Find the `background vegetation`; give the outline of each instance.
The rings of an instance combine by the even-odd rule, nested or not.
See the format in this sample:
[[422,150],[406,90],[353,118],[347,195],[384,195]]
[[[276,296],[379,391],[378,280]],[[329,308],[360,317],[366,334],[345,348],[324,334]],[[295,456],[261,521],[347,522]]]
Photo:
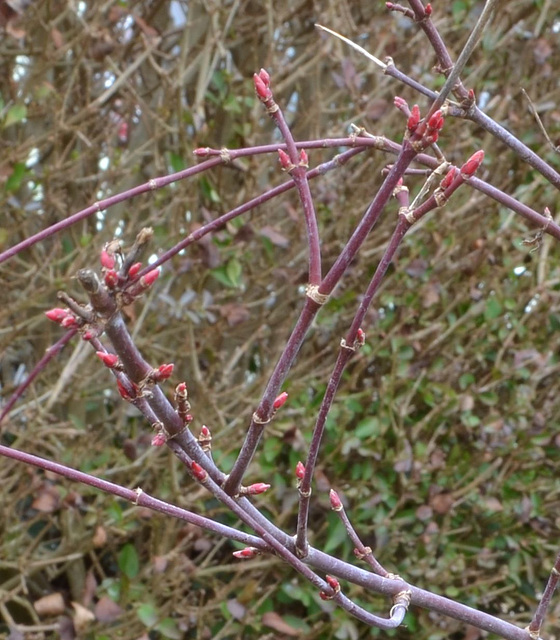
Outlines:
[[[557,372],[560,319],[560,266],[550,238],[527,245],[536,232],[508,211],[467,188],[409,234],[365,326],[369,343],[350,367],[331,416],[316,483],[312,516],[313,544],[350,559],[353,549],[329,507],[328,490],[333,485],[344,497],[353,522],[384,566],[414,583],[525,625],[529,620],[557,549],[560,499]],[[318,21],[348,36],[379,57],[392,56],[400,68],[433,89],[441,85],[430,48],[412,22],[387,13],[383,2],[337,0],[72,2],[36,1],[12,18],[11,3],[0,2],[5,35],[0,44],[0,249],[4,249],[97,200],[194,163],[192,149],[201,146],[234,148],[275,141],[276,131],[254,96],[251,74],[263,66],[271,72],[275,95],[292,117],[295,139],[346,135],[350,122],[400,141],[404,117],[391,104],[395,94],[424,107],[423,98],[381,74],[364,59],[312,27]],[[29,637],[54,637],[56,617],[39,616],[32,605],[46,594],[62,593],[75,626],[88,638],[364,638],[381,634],[332,607],[273,557],[241,563],[230,556],[234,545],[179,522],[136,509],[97,492],[3,459],[0,468],[0,635],[14,622],[30,625]],[[299,312],[307,269],[303,219],[294,193],[230,224],[168,265],[150,295],[127,310],[140,349],[150,362],[175,362],[178,378],[187,380],[196,424],[212,427],[215,460],[227,471],[264,385]],[[275,158],[255,156],[121,204],[37,245],[0,267],[0,384],[6,399],[61,332],[42,313],[56,304],[56,290],[79,291],[72,278],[78,269],[96,265],[102,245],[116,236],[129,245],[142,226],[154,227],[153,254],[167,250],[189,231],[282,180]],[[149,425],[119,398],[111,378],[83,342],[76,340],[44,372],[2,426],[2,442],[153,494],[232,525],[231,514],[190,481],[170,451],[150,447]],[[554,141],[559,119],[560,11],[549,1],[516,0],[503,3],[463,77],[490,114],[556,167],[560,164],[536,125],[520,89],[529,93]],[[393,226],[396,208],[380,223],[316,323],[289,380],[290,401],[268,431],[251,476],[273,484],[262,503],[280,527],[294,526],[297,495],[293,469],[303,453],[336,351]],[[388,157],[374,150],[311,185],[318,208],[326,268],[331,264],[375,190]],[[491,137],[467,123],[449,121],[439,140],[448,160],[460,164],[479,147],[486,151],[485,170],[492,183],[538,210],[554,207],[557,196],[543,178]],[[466,0],[434,4],[434,21],[454,54],[461,49],[483,3]],[[480,632],[415,608],[395,637],[475,639]],[[372,611],[385,603],[352,588],[348,594]],[[547,637],[560,637],[560,604],[551,609]],[[312,166],[335,154],[327,150],[309,153]],[[70,601],[95,612],[92,620]],[[71,626],[63,621],[63,637],[72,637]]]

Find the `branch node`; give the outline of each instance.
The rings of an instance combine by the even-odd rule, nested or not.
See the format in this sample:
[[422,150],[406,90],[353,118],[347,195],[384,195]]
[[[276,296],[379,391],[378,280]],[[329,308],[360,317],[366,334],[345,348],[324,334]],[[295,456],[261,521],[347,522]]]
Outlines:
[[148,183],[150,190],[156,190],[157,188],[157,183],[155,179],[150,179]]
[[344,337],[340,341],[340,347],[349,351],[354,352],[356,351],[356,348],[357,347],[348,345]]
[[255,424],[260,425],[264,425],[268,424],[271,420],[271,418],[261,419],[258,415],[256,411],[253,414],[252,419]]
[[231,153],[229,149],[223,146],[220,150],[220,157],[223,162],[227,164],[231,162],[232,160]]
[[140,487],[139,487],[135,489],[136,496],[135,503],[137,505],[139,504],[139,500],[144,492],[143,491]]
[[306,288],[306,296],[313,300],[317,304],[321,306],[325,304],[328,300],[329,296],[328,294],[323,294],[319,292],[319,286],[317,285],[308,284]]

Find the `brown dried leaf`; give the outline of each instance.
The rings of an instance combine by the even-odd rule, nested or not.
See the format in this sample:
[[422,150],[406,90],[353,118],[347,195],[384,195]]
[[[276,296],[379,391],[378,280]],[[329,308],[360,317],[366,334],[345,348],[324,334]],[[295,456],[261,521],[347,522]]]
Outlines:
[[57,510],[60,505],[60,492],[58,487],[44,483],[38,488],[38,493],[31,506],[34,509],[40,512],[47,513],[51,513]]
[[94,614],[90,610],[78,603],[72,602],[72,607],[74,608],[75,614],[73,618],[74,626],[77,632],[80,633],[85,631],[95,619]]
[[33,604],[35,610],[40,617],[44,617],[61,615],[64,613],[65,607],[64,599],[61,593],[58,592],[49,594],[38,599]]
[[107,541],[107,533],[104,527],[99,524],[96,528],[94,535],[92,539],[92,542],[95,548],[99,548],[104,546]]
[[297,637],[300,636],[300,631],[296,629],[283,620],[280,615],[274,612],[266,612],[262,617],[262,621],[264,625],[286,635],[293,637]]
[[123,614],[124,610],[107,596],[102,596],[95,606],[95,617],[98,621],[106,623],[114,622],[116,620]]
[[236,303],[229,303],[221,306],[219,310],[222,317],[226,319],[229,326],[232,327],[236,326],[246,321],[250,317],[250,313],[244,305]]

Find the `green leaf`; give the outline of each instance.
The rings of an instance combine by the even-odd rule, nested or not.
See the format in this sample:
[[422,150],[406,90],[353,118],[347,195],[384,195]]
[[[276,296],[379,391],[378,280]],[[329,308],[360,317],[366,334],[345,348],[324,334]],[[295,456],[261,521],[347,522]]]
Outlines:
[[241,280],[242,268],[241,263],[237,259],[233,258],[227,263],[226,272],[228,277],[235,287],[239,287],[241,285],[242,279]]
[[155,627],[156,631],[159,631],[165,638],[169,638],[171,640],[180,640],[184,637],[182,631],[178,627],[177,623],[174,619],[170,618],[165,618]]
[[186,167],[186,163],[184,157],[174,152],[169,153],[169,163],[171,167],[174,172],[178,172],[184,170]]
[[17,104],[12,106],[8,109],[4,124],[4,129],[14,124],[21,122],[26,119],[27,111],[27,107],[22,104]]
[[118,565],[120,569],[129,579],[133,579],[138,575],[139,569],[139,560],[137,552],[133,544],[127,543],[121,550],[118,556]]
[[502,314],[502,307],[500,303],[496,298],[492,297],[487,301],[484,313],[485,320],[489,320],[494,319],[498,317]]
[[147,627],[153,627],[158,621],[159,617],[156,608],[151,604],[143,604],[138,607],[137,613],[138,617],[143,624]]
[[8,178],[5,187],[7,192],[15,192],[19,190],[24,177],[26,173],[26,167],[24,163],[15,163],[11,174]]

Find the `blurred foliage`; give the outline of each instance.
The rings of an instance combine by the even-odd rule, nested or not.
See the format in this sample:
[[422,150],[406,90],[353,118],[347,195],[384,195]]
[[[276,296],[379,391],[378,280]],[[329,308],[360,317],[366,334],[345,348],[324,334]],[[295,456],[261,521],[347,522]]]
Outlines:
[[[413,583],[526,625],[543,587],[558,544],[558,394],[559,264],[549,237],[536,249],[522,244],[536,233],[519,218],[466,188],[409,235],[367,319],[368,344],[348,369],[329,420],[315,485],[311,521],[313,545],[351,560],[353,550],[327,501],[331,485],[341,492],[356,528],[386,567]],[[297,139],[345,135],[351,122],[399,141],[404,121],[391,104],[395,94],[426,108],[426,100],[378,73],[366,60],[312,28],[317,21],[353,38],[379,58],[390,54],[400,68],[431,88],[441,85],[428,44],[410,21],[385,12],[384,2],[287,0],[79,2],[37,1],[4,25],[0,59],[1,197],[0,249],[5,249],[94,202],[193,163],[193,148],[263,144],[279,138],[254,96],[250,76],[262,66],[271,72],[276,99],[284,106]],[[232,559],[232,543],[8,460],[1,461],[0,636],[11,621],[34,628],[35,638],[54,638],[53,622],[81,624],[72,601],[96,614],[81,630],[86,638],[335,638],[339,640],[384,636],[425,639],[478,637],[476,630],[422,610],[411,610],[405,627],[388,634],[372,630],[332,606],[273,557],[242,563]],[[294,193],[236,220],[169,263],[153,292],[126,312],[141,352],[154,364],[175,361],[177,378],[188,382],[196,427],[206,423],[213,431],[215,460],[228,471],[265,383],[301,308],[307,266],[304,223]],[[153,254],[166,251],[190,231],[283,180],[274,157],[256,156],[121,204],[40,243],[0,267],[2,286],[0,384],[6,399],[61,333],[42,313],[56,304],[57,289],[78,293],[72,274],[97,263],[101,246],[115,236],[129,244],[143,225],[155,228]],[[191,483],[170,452],[151,449],[149,427],[118,395],[110,377],[84,343],[72,342],[34,384],[3,426],[3,442],[150,493],[233,526],[239,523],[211,497]],[[293,469],[305,451],[336,352],[395,222],[396,207],[387,211],[314,326],[286,385],[291,399],[268,429],[250,478],[274,486],[258,503],[277,524],[293,531],[297,499]],[[515,0],[503,3],[464,75],[491,116],[558,167],[522,97],[521,86],[531,95],[552,138],[560,120],[557,72],[560,62],[556,33],[560,19],[555,3]],[[373,151],[311,185],[319,215],[325,270],[331,265],[378,186],[387,158]],[[486,179],[540,211],[557,197],[543,179],[487,134],[464,122],[449,121],[440,140],[447,159],[460,165],[477,147],[486,149]],[[434,19],[454,56],[461,50],[483,2],[434,3]],[[65,610],[40,619],[32,604],[54,591],[64,594]],[[348,585],[348,594],[373,612],[388,612],[388,602]],[[559,637],[560,604],[551,609],[546,636]],[[312,151],[312,167],[334,153]],[[420,178],[410,178],[411,192],[421,188]]]

